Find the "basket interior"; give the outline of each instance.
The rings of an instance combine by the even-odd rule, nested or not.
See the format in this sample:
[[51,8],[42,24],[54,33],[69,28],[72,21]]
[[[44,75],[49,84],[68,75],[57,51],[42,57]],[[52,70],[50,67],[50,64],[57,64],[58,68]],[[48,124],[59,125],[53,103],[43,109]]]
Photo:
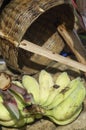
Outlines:
[[[58,32],[57,29],[57,27],[61,24],[65,24],[66,28],[70,30],[72,30],[74,26],[74,18],[73,11],[70,5],[68,4],[61,4],[63,5],[56,6],[47,11],[40,16],[39,16],[37,20],[36,19],[27,30],[23,37],[22,36],[22,40],[25,39],[27,39],[26,40],[43,47],[56,53],[60,53],[64,48],[65,46],[65,42]],[[22,61],[20,60],[20,65],[22,65],[21,61],[22,63],[23,60],[23,64],[30,67],[31,69],[35,68],[33,69],[37,70],[37,71],[45,68],[49,65],[53,63],[52,62],[51,60],[41,56],[35,54],[29,53],[27,51],[20,49],[19,50],[19,59],[23,59],[22,60]],[[29,61],[24,59],[30,59],[29,62],[27,62]],[[57,70],[54,67],[55,71]],[[53,68],[52,66],[51,68]]]

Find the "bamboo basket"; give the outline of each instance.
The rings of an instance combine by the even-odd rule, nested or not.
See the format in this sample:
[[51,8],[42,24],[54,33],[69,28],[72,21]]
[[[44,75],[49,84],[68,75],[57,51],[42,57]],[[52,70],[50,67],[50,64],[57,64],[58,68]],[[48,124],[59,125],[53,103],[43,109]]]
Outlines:
[[[59,33],[58,34],[57,28],[60,24],[64,24],[65,25],[67,29],[72,31],[74,27],[74,17],[73,10],[71,6],[68,2],[64,2],[64,0],[35,0],[37,1],[31,0],[22,0],[24,1],[18,0],[13,0],[8,4],[2,12],[0,20],[0,31],[1,35],[3,32],[3,36],[4,37],[0,36],[0,49],[3,57],[6,62],[7,66],[17,71],[27,73],[32,75],[41,70],[47,68],[51,63],[52,65],[52,60],[39,55],[35,54],[31,52],[26,51],[18,47],[21,41],[24,39],[49,50],[53,52],[54,53],[59,53],[63,50],[65,46],[65,42]],[[56,73],[58,71],[57,66],[55,69]],[[53,68],[53,66],[50,67]]]
[[[2,12],[0,20],[0,32],[3,32],[4,36],[4,38],[0,38],[0,48],[3,56],[8,66],[9,66],[13,69],[17,70],[21,72],[26,72],[30,74],[36,73],[38,71],[46,67],[50,64],[51,60],[47,59],[49,58],[42,57],[32,53],[30,53],[22,49],[17,48],[16,46],[16,42],[20,43],[23,39],[27,39],[29,41],[33,42],[33,43],[48,49],[49,50],[53,51],[55,53],[59,53],[63,50],[64,46],[64,42],[63,40],[57,31],[55,26],[58,24],[65,22],[67,27],[73,29],[74,23],[74,21],[73,10],[72,10],[70,5],[62,0],[58,1],[54,0],[46,0],[48,1],[43,0],[39,1],[40,0],[35,1],[31,0],[22,0],[24,1],[18,0],[14,0],[9,3]],[[64,11],[66,14],[68,15],[64,15]],[[59,13],[60,10],[60,15]],[[70,16],[71,14],[71,18]]]

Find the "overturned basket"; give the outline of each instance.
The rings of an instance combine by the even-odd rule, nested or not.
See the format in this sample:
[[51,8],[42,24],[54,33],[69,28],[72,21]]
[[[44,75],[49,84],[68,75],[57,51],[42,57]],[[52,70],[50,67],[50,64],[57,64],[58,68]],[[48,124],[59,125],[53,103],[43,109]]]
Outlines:
[[[74,27],[74,16],[72,8],[70,4],[65,2],[63,1],[65,0],[56,1],[58,0],[46,0],[48,1],[43,0],[39,1],[39,0],[34,1],[32,0],[22,0],[24,1],[18,0],[14,0],[9,3],[2,12],[0,22],[0,48],[3,56],[8,66],[10,66],[12,69],[17,70],[21,72],[28,72],[29,74],[33,74],[37,72],[42,69],[46,68],[48,66],[52,63],[52,59],[54,60],[54,58],[48,59],[43,56],[39,56],[44,54],[37,55],[39,50],[35,51],[37,54],[32,53],[33,51],[29,49],[30,52],[27,51],[21,48],[23,44],[24,47],[24,41],[23,43],[21,46],[21,44],[24,39],[27,40],[28,45],[30,41],[36,45],[43,46],[41,47],[45,48],[53,53],[60,53],[63,49],[65,45],[65,41],[64,42],[63,38],[65,39],[65,33],[62,33],[62,36],[60,35],[63,30],[64,32],[64,28],[59,28],[59,25],[64,25],[69,32],[72,32]],[[75,38],[78,42],[79,47],[76,47],[76,51],[72,48],[76,56],[79,61],[85,64],[86,62],[86,55],[85,51],[80,43],[77,36],[71,35],[71,33],[67,33],[71,39]],[[67,39],[67,43],[71,44],[69,42],[69,41]],[[84,65],[84,69],[86,70],[86,68]],[[33,50],[34,46],[32,46]],[[51,53],[46,54],[47,55]]]

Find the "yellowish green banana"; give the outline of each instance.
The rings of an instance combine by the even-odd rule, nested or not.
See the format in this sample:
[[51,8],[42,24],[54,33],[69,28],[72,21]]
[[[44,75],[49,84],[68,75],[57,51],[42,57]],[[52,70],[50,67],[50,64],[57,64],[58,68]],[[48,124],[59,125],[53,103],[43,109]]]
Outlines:
[[[64,88],[65,90],[70,82],[70,79],[67,73],[65,72],[61,74],[57,77],[57,78],[53,87],[51,88],[49,93],[50,93],[46,102],[44,102],[46,103],[42,105],[45,106],[49,109],[50,107],[50,109],[57,105],[56,103],[58,102],[59,104],[60,100],[61,102],[63,98],[61,94],[60,93]],[[60,98],[61,96],[61,100]],[[57,102],[57,100],[58,100],[58,101]],[[55,103],[54,104],[54,102],[55,102]],[[53,105],[54,105],[54,106],[53,107]]]
[[[57,124],[61,125],[65,125],[69,123],[70,123],[76,119],[82,110],[83,105],[82,104],[84,100],[86,95],[86,91],[84,85],[84,84],[81,80],[81,78],[76,78],[71,81],[67,73],[65,72],[61,73],[56,79],[56,82],[53,78],[50,73],[49,73],[44,70],[42,70],[39,75],[39,81],[38,81],[34,78],[32,76],[26,75],[23,76],[21,82],[19,81],[12,81],[10,88],[7,89],[7,91],[0,90],[0,124],[4,126],[11,127],[21,127],[29,123],[31,123],[35,121],[35,119],[39,119],[43,117],[44,116],[48,117],[52,121]],[[14,114],[18,112],[17,111],[18,109],[19,118],[16,118],[16,116],[14,116],[11,110],[12,109],[8,109],[9,107],[12,108],[12,106],[16,107]],[[4,105],[8,105],[9,106],[8,108]],[[7,99],[3,97],[6,95]],[[10,97],[12,97],[12,100],[10,100]],[[3,99],[7,100],[5,101],[5,103]],[[10,103],[12,105],[9,105],[9,101]],[[3,109],[3,113],[2,111]]]
[[23,86],[21,82],[17,81],[12,81],[12,83],[22,88],[23,88]]
[[66,125],[74,121],[79,115],[82,110],[82,109],[81,105],[77,110],[75,114],[71,116],[71,118],[63,120],[59,120],[53,116],[49,115],[50,116],[46,115],[50,118],[50,120],[59,125]]
[[[78,80],[78,83],[77,84],[75,84],[75,89],[72,91],[72,93],[70,93],[70,95],[65,100],[63,100],[63,102],[61,102],[61,104],[58,105],[51,110],[46,111],[46,116],[50,117],[50,118],[53,117],[54,119],[57,120],[57,122],[60,122],[61,120],[62,124],[59,125],[63,125],[64,123],[62,123],[66,121],[67,124],[70,123],[69,121],[73,121],[77,117],[77,114],[76,114],[77,113],[77,111],[80,112],[82,110],[82,103],[85,97],[85,94],[86,94],[85,89],[82,82],[80,82],[80,80],[77,79],[75,83],[77,82],[77,80]],[[73,82],[71,83],[73,85]],[[68,119],[68,122],[67,122]],[[72,119],[70,120],[70,119]],[[62,122],[62,121],[64,121]],[[76,116],[75,115],[76,115]]]
[[71,83],[67,85],[69,86],[64,87],[64,89],[62,89],[59,93],[58,92],[56,97],[55,97],[53,102],[48,106],[46,107],[49,109],[51,109],[57,106],[58,105],[67,98],[68,98],[68,97],[77,87],[80,82],[81,84],[80,79],[81,78],[76,78],[76,79],[70,82]]
[[12,120],[8,121],[1,121],[0,119],[0,124],[3,126],[9,127],[13,127],[15,124],[16,123]]
[[29,92],[27,93],[32,93],[36,104],[40,103],[39,102],[40,97],[39,96],[39,85],[35,78],[31,77],[32,76],[25,75],[25,77],[24,75],[22,79],[22,83],[24,87],[25,88],[27,88],[25,89]]
[[54,84],[52,76],[47,72],[44,70],[42,70],[39,75],[39,80],[40,94],[40,100],[39,104],[42,105],[46,102],[50,93],[50,90],[51,88]]
[[12,114],[10,113],[9,112],[5,107],[3,104],[3,100],[1,96],[0,97],[0,120],[5,121],[10,121],[12,118]]
[[64,90],[64,87],[67,87],[70,82],[70,79],[67,73],[68,72],[64,72],[60,74],[57,78],[55,82],[56,85],[60,86],[59,89],[60,92],[63,88]]

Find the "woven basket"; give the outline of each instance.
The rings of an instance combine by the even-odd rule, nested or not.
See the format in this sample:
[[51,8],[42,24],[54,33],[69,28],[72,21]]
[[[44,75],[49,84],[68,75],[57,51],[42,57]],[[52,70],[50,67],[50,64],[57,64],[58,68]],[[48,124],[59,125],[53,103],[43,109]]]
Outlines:
[[60,53],[63,49],[65,45],[65,43],[61,36],[59,34],[56,29],[58,25],[64,23],[67,28],[68,29],[72,30],[74,25],[74,18],[73,11],[70,4],[65,2],[64,3],[64,0],[57,1],[59,0],[35,0],[37,1],[31,0],[13,0],[8,4],[2,12],[0,22],[0,32],[3,32],[4,36],[4,38],[0,38],[0,47],[3,57],[5,60],[8,66],[10,66],[12,69],[17,70],[21,72],[26,72],[30,74],[33,74],[37,72],[42,69],[46,68],[52,61],[44,57],[26,51],[22,49],[19,49],[15,43],[19,43],[24,39],[25,39],[36,44],[45,48],[55,53]]

